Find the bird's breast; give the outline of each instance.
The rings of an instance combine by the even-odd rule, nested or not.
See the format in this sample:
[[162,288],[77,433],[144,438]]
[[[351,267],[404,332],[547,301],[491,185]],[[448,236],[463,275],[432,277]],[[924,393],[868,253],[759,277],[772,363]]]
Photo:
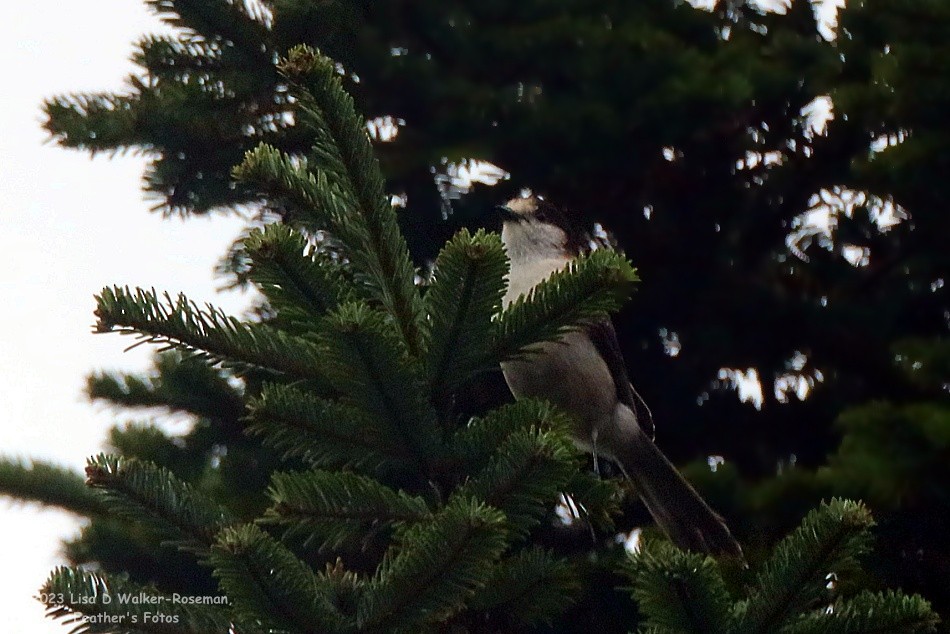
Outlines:
[[573,417],[580,427],[576,431],[578,436],[589,438],[593,430],[605,424],[611,418],[617,399],[613,379],[606,364],[584,331],[567,332],[558,342],[546,342],[532,345],[524,357],[502,363],[502,368],[507,384],[516,398],[537,398],[547,400],[560,407]]
[[508,277],[508,287],[502,303],[506,307],[522,295],[528,294],[532,288],[549,277],[554,273],[567,267],[571,259],[561,256],[532,259],[524,262],[512,261],[511,270]]
[[[535,398],[547,400],[558,406],[574,418],[578,425],[575,435],[580,439],[589,439],[593,431],[610,420],[617,400],[616,389],[609,369],[587,334],[581,330],[566,333],[559,341],[539,343],[531,346],[523,357],[502,363],[502,368],[507,384],[516,398]],[[512,259],[507,289],[503,302],[505,308],[554,273],[567,267],[571,259],[563,255],[540,257],[533,257]]]

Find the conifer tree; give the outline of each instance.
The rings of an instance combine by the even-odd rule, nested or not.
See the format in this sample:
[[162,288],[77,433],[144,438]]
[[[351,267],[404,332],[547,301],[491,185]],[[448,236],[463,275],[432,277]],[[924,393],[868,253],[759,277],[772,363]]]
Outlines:
[[648,544],[640,555],[625,564],[626,573],[633,581],[632,591],[645,618],[641,632],[665,632],[705,634],[713,632],[748,633],[782,632],[787,633],[927,632],[933,630],[939,621],[927,602],[918,596],[906,596],[891,591],[877,592],[859,589],[860,567],[859,558],[870,549],[872,520],[865,506],[850,501],[835,499],[808,514],[800,526],[780,543],[739,597],[729,590],[720,569],[712,559],[677,550],[662,542]]
[[[440,252],[428,285],[420,287],[363,125],[330,60],[305,47],[297,47],[281,65],[315,145],[304,161],[264,145],[248,153],[235,176],[292,209],[296,224],[276,223],[255,231],[245,239],[250,278],[266,296],[270,310],[263,320],[241,320],[177,296],[139,289],[108,287],[98,296],[98,331],[128,334],[180,351],[206,386],[221,385],[209,362],[259,382],[242,424],[288,462],[270,477],[266,509],[255,517],[232,501],[224,503],[157,462],[122,454],[91,457],[85,475],[93,494],[71,492],[111,518],[139,528],[211,572],[219,587],[195,602],[191,580],[170,578],[155,586],[79,567],[56,569],[42,591],[52,615],[74,624],[77,632],[276,632],[519,631],[547,624],[558,632],[576,628],[558,618],[591,580],[587,557],[548,545],[558,497],[565,494],[594,531],[608,527],[620,493],[614,482],[594,478],[567,439],[562,415],[546,403],[527,400],[470,416],[457,410],[454,399],[479,375],[534,344],[619,307],[637,278],[629,263],[614,250],[597,249],[507,309],[500,310],[508,262],[497,234],[461,230]],[[744,598],[733,600],[714,560],[653,543],[625,566],[648,631],[695,632],[821,631],[930,631],[937,620],[925,600],[893,593],[825,593],[828,573],[848,578],[868,543],[869,513],[859,504],[836,501],[811,514],[800,529],[777,548]],[[153,389],[99,377],[99,389],[142,405]],[[186,406],[200,412],[201,402],[193,398]]]
[[[278,223],[252,233],[245,242],[252,279],[266,296],[273,316],[257,322],[244,322],[185,299],[142,289],[106,288],[98,298],[98,330],[127,333],[186,352],[191,361],[220,362],[240,376],[248,373],[261,382],[260,393],[249,402],[248,426],[268,446],[307,468],[273,474],[268,490],[269,507],[251,523],[166,468],[136,457],[102,455],[89,460],[86,482],[100,493],[93,498],[118,520],[143,526],[169,545],[210,567],[231,607],[205,610],[190,606],[166,615],[197,631],[234,622],[253,631],[406,630],[473,616],[461,610],[470,599],[480,606],[481,618],[516,619],[523,595],[498,590],[532,589],[533,600],[522,616],[528,624],[553,617],[578,585],[566,560],[526,539],[566,491],[594,522],[604,524],[615,501],[615,487],[587,475],[563,430],[562,416],[541,402],[522,402],[470,419],[455,412],[452,397],[478,375],[538,340],[555,338],[568,328],[618,306],[636,278],[628,262],[612,251],[599,250],[501,314],[506,259],[497,235],[462,231],[442,250],[426,293],[422,295],[364,128],[330,61],[306,48],[294,49],[282,68],[292,78],[303,126],[312,131],[315,145],[306,160],[296,161],[264,145],[248,155],[236,173],[276,201],[294,207],[298,228]],[[76,598],[50,607],[66,618],[113,612],[145,624],[147,608],[127,613],[119,600],[110,605],[90,598],[109,596],[111,580],[74,568],[55,572],[42,595]],[[163,591],[120,580],[115,593]],[[333,245],[327,250],[307,243],[319,231]],[[361,554],[353,560],[340,555],[351,549]],[[129,396],[142,390],[127,384]]]
[[[97,152],[142,151],[151,159],[144,183],[164,214],[202,214],[241,205],[258,209],[260,182],[234,179],[231,167],[263,140],[296,161],[309,154],[313,133],[302,125],[275,61],[300,41],[318,46],[338,61],[342,80],[372,121],[393,123],[399,135],[375,146],[391,192],[410,202],[398,219],[416,265],[425,270],[458,226],[483,226],[482,211],[507,194],[479,188],[457,199],[450,171],[472,157],[494,161],[513,174],[510,186],[529,184],[571,206],[587,223],[600,222],[630,252],[647,280],[634,303],[615,320],[635,382],[661,417],[660,443],[677,462],[702,457],[688,467],[689,478],[727,518],[755,563],[819,501],[837,495],[864,499],[874,510],[880,542],[866,569],[876,585],[922,593],[942,611],[950,610],[946,441],[950,421],[946,399],[947,215],[939,212],[946,197],[947,5],[939,1],[848,1],[835,41],[816,39],[811,2],[794,0],[784,16],[761,12],[754,2],[719,2],[712,12],[695,11],[682,2],[419,2],[410,6],[289,0],[256,2],[170,0],[148,3],[177,33],[140,40],[133,58],[140,68],[122,92],[62,96],[47,102],[48,130],[61,145]],[[307,468],[312,445],[285,456],[294,436],[275,449],[244,433],[244,404],[287,379],[269,369],[237,363],[215,368],[172,349],[159,357],[148,377],[101,374],[89,380],[91,397],[124,408],[161,406],[196,421],[188,432],[174,437],[147,423],[126,424],[110,433],[111,453],[160,465],[247,523],[268,510],[271,471]],[[66,549],[71,563],[198,594],[216,591],[217,582],[193,555],[158,546],[161,538],[108,510],[79,477],[53,465],[0,460],[0,491],[22,499],[60,506],[92,520]],[[619,600],[608,548],[575,524],[541,538],[542,544],[594,560],[568,620],[605,631],[627,631],[635,620],[631,607]],[[498,402],[488,375],[433,406],[438,416],[483,414]],[[766,401],[761,411],[735,401],[728,380],[713,380],[720,368],[756,368]],[[309,243],[308,216],[290,195],[263,205],[267,218],[282,217]],[[809,129],[801,110],[826,94],[835,108],[825,134]],[[828,205],[833,209],[828,235],[803,233],[803,215]],[[779,378],[812,383],[807,399],[777,403]],[[645,517],[627,497],[617,529],[626,532]],[[243,242],[226,265],[244,281],[250,272]],[[330,240],[311,255],[321,263],[347,260]],[[843,258],[846,248],[871,255],[858,267]],[[705,460],[709,452],[726,458],[712,473]],[[271,307],[261,306],[259,320],[274,318]],[[896,224],[879,222],[890,208]],[[348,564],[364,552],[352,547]],[[282,317],[280,330],[296,332]]]

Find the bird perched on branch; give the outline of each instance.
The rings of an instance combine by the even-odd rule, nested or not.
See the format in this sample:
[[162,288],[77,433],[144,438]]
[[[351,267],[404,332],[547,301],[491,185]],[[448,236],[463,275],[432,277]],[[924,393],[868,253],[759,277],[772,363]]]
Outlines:
[[[636,415],[641,401],[630,383],[612,323],[606,317],[563,335],[559,341],[535,344],[532,354],[503,363],[502,368],[507,384],[516,398],[531,397],[545,399],[562,408],[575,422],[572,434],[575,444],[591,453],[613,459],[634,484],[643,502],[660,528],[680,547],[699,552],[742,558],[741,549],[724,522],[686,481],[653,442],[653,426],[650,417]],[[565,215],[551,204],[533,196],[513,199],[497,209],[503,217],[502,239],[510,261],[508,287],[504,300],[505,307],[557,271],[564,268],[587,248],[585,234],[573,230]]]

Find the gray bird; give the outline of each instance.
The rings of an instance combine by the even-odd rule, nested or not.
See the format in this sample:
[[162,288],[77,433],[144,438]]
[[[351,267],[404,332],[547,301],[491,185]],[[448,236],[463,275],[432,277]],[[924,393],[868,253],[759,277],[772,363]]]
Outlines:
[[[533,353],[502,363],[502,369],[508,386],[516,398],[537,398],[549,400],[571,416],[576,425],[572,431],[574,443],[588,452],[614,460],[633,483],[640,497],[656,522],[672,541],[682,548],[714,555],[742,558],[741,549],[724,522],[685,480],[654,443],[652,420],[645,416],[638,420],[639,398],[630,383],[612,323],[605,318],[563,335],[559,341],[532,345]],[[536,197],[515,198],[497,209],[503,216],[502,240],[510,260],[510,270],[504,303],[506,307],[553,273],[564,268],[588,246],[582,235],[572,230],[564,215],[554,206]]]

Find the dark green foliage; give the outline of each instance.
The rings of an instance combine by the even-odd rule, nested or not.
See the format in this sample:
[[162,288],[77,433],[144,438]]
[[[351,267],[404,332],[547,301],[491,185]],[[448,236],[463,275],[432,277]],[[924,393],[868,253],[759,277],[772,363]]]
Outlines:
[[142,408],[159,407],[176,412],[220,421],[224,424],[232,424],[242,415],[244,407],[241,393],[216,370],[201,362],[189,362],[179,354],[165,353],[155,357],[155,376],[123,375],[102,372],[91,375],[87,382],[87,394],[90,399],[125,408]]
[[945,403],[923,402],[900,406],[885,402],[876,402],[844,412],[836,422],[844,437],[837,451],[829,459],[829,465],[818,476],[824,480],[834,480],[837,486],[872,502],[879,508],[890,509],[914,506],[925,500],[950,502],[945,483],[939,475],[947,471],[946,458],[950,453],[950,410]]
[[620,502],[625,496],[621,489],[620,481],[603,479],[592,472],[582,470],[575,472],[565,486],[564,493],[574,507],[581,506],[576,510],[580,511],[582,519],[598,530],[607,531],[613,529],[615,524],[614,519],[619,513]]
[[503,277],[507,272],[507,259],[498,236],[480,231],[473,235],[463,229],[447,243],[436,259],[435,268],[437,274],[431,282],[424,299],[425,311],[434,318],[425,324],[428,352],[427,364],[434,402],[442,402],[457,388],[468,381],[477,372],[484,370],[476,343],[492,336],[492,320],[499,311],[505,288]]
[[274,505],[263,519],[288,528],[291,533],[295,533],[318,546],[320,550],[338,550],[347,541],[364,539],[373,532],[385,529],[394,524],[422,522],[430,519],[430,512],[423,500],[389,488],[374,479],[344,472],[310,471],[295,473],[277,473],[273,476],[269,495]]
[[89,460],[86,468],[87,484],[103,492],[103,502],[112,513],[135,522],[146,523],[158,534],[177,547],[200,552],[206,551],[219,531],[236,522],[229,512],[197,492],[189,484],[179,481],[167,470],[129,458],[100,455]]
[[823,596],[831,574],[845,578],[854,574],[858,566],[857,559],[868,551],[870,546],[869,528],[873,525],[869,512],[862,505],[846,501],[836,500],[810,513],[796,531],[779,544],[756,578],[758,590],[753,592],[743,610],[741,625],[743,631],[763,633],[773,631],[790,616],[817,603]]
[[[614,319],[633,382],[657,415],[659,444],[675,461],[693,460],[688,477],[730,522],[754,564],[819,501],[837,495],[864,498],[876,512],[878,545],[865,571],[875,590],[889,585],[924,594],[941,612],[950,609],[947,405],[948,216],[941,212],[948,196],[948,7],[941,0],[847,2],[835,41],[817,38],[810,2],[793,0],[785,15],[764,13],[748,2],[722,2],[706,13],[681,2],[352,3],[267,0],[261,4],[178,0],[149,5],[180,32],[142,39],[132,57],[141,66],[121,94],[66,95],[47,102],[47,129],[61,144],[94,152],[141,151],[148,156],[145,185],[163,213],[190,214],[250,205],[287,222],[253,234],[231,254],[266,292],[265,324],[238,324],[212,312],[166,306],[142,334],[228,364],[223,373],[193,359],[176,377],[177,353],[147,379],[98,377],[92,393],[117,405],[154,406],[194,416],[194,427],[178,436],[138,424],[114,431],[111,443],[118,452],[158,463],[250,522],[266,509],[265,490],[277,459],[256,441],[271,445],[297,468],[352,469],[439,508],[457,486],[499,465],[494,448],[558,426],[551,412],[491,408],[507,395],[502,384],[472,375],[528,342],[477,316],[495,313],[497,255],[490,235],[477,237],[488,209],[525,185],[568,207],[580,227],[601,223],[645,278],[633,305]],[[613,541],[592,539],[586,523],[625,531],[646,521],[639,508],[624,501],[616,484],[577,470],[563,486],[584,520],[565,528],[545,516],[528,534],[580,577],[576,606],[539,596],[555,631],[627,631],[635,625],[632,605],[617,598],[618,579],[605,572]],[[167,589],[207,573],[156,550],[137,525],[100,517],[69,550],[82,563],[96,562]],[[794,631],[907,631],[924,610],[918,598],[860,593],[831,612],[835,622],[808,614],[788,625]],[[566,299],[570,284],[551,293],[568,311],[543,324],[527,305],[521,323],[553,333],[618,306],[586,301],[626,294],[633,270],[617,259],[576,307]],[[325,580],[342,612],[351,616],[389,534],[381,530],[365,552],[347,553],[346,565],[300,551],[310,565],[328,564]],[[330,313],[338,330],[352,325],[365,356],[352,381],[327,365],[323,345]],[[491,160],[512,175],[497,187],[465,190],[448,176],[469,159]],[[761,410],[737,402],[719,370],[756,368],[765,398]],[[396,365],[413,381],[406,395],[383,383],[375,393],[393,397],[367,413],[366,372]],[[56,481],[23,487],[30,475],[15,464],[2,489],[38,501],[56,500]],[[459,627],[517,631],[520,604],[488,617],[456,614]],[[399,124],[395,139],[374,138],[379,166],[343,84],[364,113]],[[507,565],[534,550],[502,555],[487,584],[521,571],[503,587],[530,588],[529,566]],[[801,109],[823,94],[832,99],[834,116],[823,135],[810,130]],[[448,330],[478,340],[491,327],[495,354],[437,339]],[[806,400],[773,397],[788,375],[812,385]],[[438,260],[428,291],[414,287],[412,262],[427,267]],[[828,232],[804,222],[804,213],[831,210]],[[277,61],[302,42],[318,47],[340,66],[300,48],[279,68]],[[250,439],[239,422],[242,398],[253,403]],[[849,264],[845,249],[868,249],[866,264]],[[406,210],[390,213],[388,193],[406,197]],[[710,453],[727,459],[713,474],[705,464]],[[75,491],[76,478],[62,474],[66,492]],[[452,258],[437,255],[451,236]],[[194,371],[194,396],[182,380]],[[178,328],[194,319],[199,333]],[[65,504],[86,504],[69,492]],[[405,425],[422,413],[420,429]]]
[[345,631],[343,617],[335,606],[326,583],[284,546],[252,524],[222,532],[208,559],[220,581],[222,591],[229,598],[233,612],[239,624],[246,623],[253,631],[311,633]]
[[380,421],[359,408],[336,401],[326,400],[295,388],[281,385],[266,385],[259,398],[249,402],[249,432],[263,437],[264,444],[283,452],[285,457],[298,457],[313,466],[346,466],[372,469],[385,464],[404,465],[410,458],[396,429],[380,425]]
[[[269,302],[263,322],[249,323],[165,294],[163,303],[156,292],[107,287],[99,297],[97,330],[132,334],[190,355],[170,357],[151,381],[103,375],[92,381],[95,392],[126,406],[156,406],[232,423],[233,412],[220,412],[184,397],[177,381],[193,372],[196,390],[213,396],[211,402],[236,395],[213,369],[198,370],[196,364],[212,362],[241,374],[249,407],[243,425],[290,461],[303,461],[301,470],[271,473],[268,510],[255,516],[247,506],[233,513],[234,501],[216,487],[218,464],[205,471],[187,468],[195,447],[178,443],[155,425],[131,425],[113,433],[113,444],[123,455],[95,457],[87,468],[87,483],[99,491],[108,515],[95,528],[106,536],[117,521],[197,556],[194,562],[212,570],[238,629],[281,632],[412,631],[436,627],[447,621],[531,623],[554,618],[577,594],[571,562],[562,555],[526,544],[532,534],[555,531],[554,510],[562,491],[568,491],[576,505],[605,526],[617,495],[614,488],[583,483],[582,465],[566,436],[564,416],[545,403],[527,402],[495,409],[470,422],[454,405],[458,392],[500,361],[620,304],[635,277],[623,257],[602,250],[554,278],[536,293],[502,312],[507,261],[497,235],[461,232],[438,260],[425,302],[411,279],[411,292],[401,283],[409,258],[391,206],[383,199],[367,139],[339,82],[327,74],[331,62],[301,48],[286,63],[316,88],[298,88],[300,99],[315,108],[306,122],[317,141],[301,182],[313,183],[312,206],[334,205],[322,230],[331,249],[310,248],[308,236],[286,226],[263,228],[245,239],[249,279],[261,285]],[[538,605],[512,609],[502,597],[483,592],[491,581],[522,595],[549,581]],[[305,199],[282,163],[271,166]],[[155,573],[152,577],[176,589],[183,585]],[[241,444],[229,441],[222,456]]]
[[125,634],[180,634],[190,632],[200,632],[208,634],[226,634],[229,630],[230,619],[227,610],[222,606],[226,600],[223,596],[208,596],[204,603],[186,603],[179,595],[162,593],[153,586],[145,586],[93,572],[62,567],[54,570],[38,594],[47,607],[48,615],[73,627],[69,631],[75,634],[89,634],[121,632]]
[[422,460],[424,455],[432,450],[432,443],[435,432],[435,412],[427,399],[419,361],[408,356],[409,351],[400,339],[390,317],[361,303],[350,303],[342,306],[327,318],[326,352],[322,358],[330,383],[351,402],[380,420],[381,424],[395,430],[400,434],[405,450],[417,460]]
[[463,495],[458,495],[428,522],[411,525],[399,536],[398,543],[387,555],[359,606],[357,617],[360,628],[369,631],[418,631],[423,624],[433,624],[444,621],[461,610],[474,589],[483,585],[489,580],[493,566],[507,545],[504,514]]
[[112,515],[92,517],[76,536],[64,545],[64,553],[72,568],[93,569],[116,578],[124,578],[134,583],[153,585],[162,590],[193,596],[203,596],[218,593],[218,585],[207,568],[199,565],[193,553],[167,547],[160,536],[147,525],[125,521]]
[[579,580],[576,572],[566,561],[547,551],[537,548],[527,548],[503,560],[493,570],[492,575],[471,599],[471,607],[477,610],[489,610],[502,615],[503,622],[515,627],[533,625],[539,622],[550,622],[563,611],[565,598],[574,600],[579,590]]
[[324,315],[350,299],[345,272],[341,264],[333,259],[331,254],[313,249],[302,235],[292,232],[286,225],[271,224],[253,232],[244,240],[244,247],[251,261],[250,278],[262,291],[273,308],[281,312],[281,317],[288,323],[295,323],[303,331],[313,328],[315,322]]
[[103,511],[101,500],[86,487],[81,477],[70,470],[44,462],[34,461],[27,462],[13,459],[2,459],[0,463],[0,487],[7,495],[40,503],[47,506],[59,507],[78,514],[94,515]]
[[270,369],[317,381],[324,380],[324,375],[320,369],[320,359],[325,350],[312,342],[263,325],[244,322],[229,316],[210,305],[204,311],[181,294],[174,300],[166,293],[163,301],[155,290],[137,289],[133,292],[127,288],[114,287],[104,289],[97,298],[97,331],[136,335],[144,341],[165,344],[168,348],[177,347],[213,360],[228,359],[237,367]]
[[723,580],[713,560],[704,556],[680,551],[668,543],[649,543],[629,564],[628,573],[635,581],[633,595],[648,624],[648,631],[693,633],[724,632],[731,630],[732,616],[729,609],[730,598]]
[[565,434],[537,429],[513,431],[504,442],[496,446],[492,458],[487,466],[462,487],[464,494],[480,499],[504,512],[511,531],[519,537],[524,537],[538,522],[548,509],[549,504],[565,486],[571,476],[580,466],[572,459],[573,451]]
[[789,634],[899,634],[931,631],[938,623],[938,619],[924,599],[916,595],[908,597],[889,591],[885,593],[874,593],[865,591],[846,601],[837,601],[829,607],[827,613],[812,613],[788,625],[783,631]]
[[701,634],[712,632],[747,634],[773,632],[803,634],[807,632],[849,633],[904,632],[932,632],[940,620],[927,601],[920,597],[893,593],[853,592],[853,583],[859,572],[858,560],[867,553],[872,521],[866,508],[857,503],[837,499],[809,513],[799,528],[783,540],[765,562],[754,583],[737,601],[725,583],[720,565],[710,558],[680,551],[665,543],[649,543],[624,566],[625,573],[633,580],[633,593],[646,620],[642,632],[694,633]]
[[495,409],[480,417],[471,419],[464,428],[458,429],[453,440],[453,454],[462,464],[471,469],[479,469],[487,466],[494,453],[493,449],[505,442],[514,434],[521,431],[529,432],[536,428],[564,428],[568,423],[565,415],[547,402],[530,399],[524,399]]
[[356,279],[364,285],[368,296],[380,302],[393,317],[409,350],[418,352],[418,321],[421,310],[419,291],[414,282],[414,268],[385,191],[382,176],[362,119],[355,111],[352,97],[345,92],[332,62],[304,46],[290,50],[281,68],[292,82],[292,93],[299,102],[299,117],[314,136],[308,162],[295,169],[289,157],[278,157],[266,147],[248,155],[243,164],[235,170],[235,178],[260,187],[274,198],[287,190],[306,212],[321,214],[314,222],[303,222],[312,228],[328,228],[339,238]]

